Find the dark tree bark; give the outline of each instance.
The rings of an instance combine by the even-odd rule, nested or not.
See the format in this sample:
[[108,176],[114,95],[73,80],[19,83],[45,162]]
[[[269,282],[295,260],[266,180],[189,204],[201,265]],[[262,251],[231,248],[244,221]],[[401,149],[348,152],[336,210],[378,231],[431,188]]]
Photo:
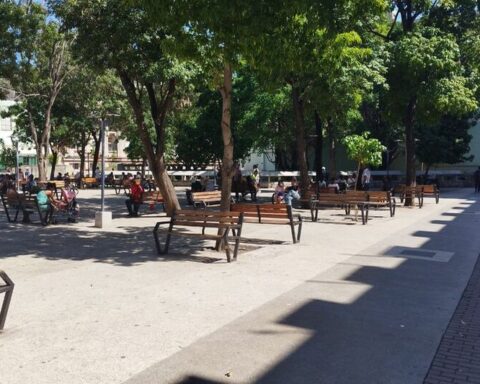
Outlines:
[[93,177],[96,173],[96,169],[97,170],[100,153],[101,139],[99,134],[98,136],[96,132],[92,130],[92,137],[94,141],[94,147],[93,158],[91,167],[92,175]]
[[234,165],[233,161],[234,151],[234,143],[231,128],[231,111],[233,82],[232,75],[232,66],[227,62],[224,67],[223,80],[223,85],[219,88],[222,98],[222,114],[221,127],[224,149],[222,163],[222,184],[221,205],[220,207],[221,211],[228,211],[230,208],[232,182],[232,178],[234,173]]
[[140,97],[137,93],[136,85],[126,72],[122,70],[118,70],[118,74],[120,78],[128,99],[133,111],[138,133],[144,147],[149,166],[153,176],[164,198],[167,212],[169,216],[175,211],[181,208],[177,198],[173,184],[166,171],[164,156],[164,125],[167,114],[171,107],[173,95],[175,88],[175,80],[173,79],[169,82],[168,89],[161,102],[157,102],[153,86],[153,84],[149,83],[145,84],[149,97],[151,113],[155,125],[156,141],[155,147],[152,142],[147,128],[145,124],[145,118],[142,103]]
[[[332,120],[329,120],[328,123],[327,130],[328,134],[329,154],[329,166],[328,171],[329,177],[335,177],[336,173],[336,139],[335,135],[334,126]],[[328,179],[327,182],[328,184]]]
[[[415,120],[416,98],[413,97],[409,102],[405,113],[404,124],[405,128],[406,168],[406,186],[416,186],[416,164],[415,137],[414,128]],[[408,198],[409,199],[405,199],[405,206],[409,206],[412,205],[412,199]]]
[[53,180],[55,177],[55,169],[57,164],[58,158],[58,151],[56,151],[52,149],[52,160],[51,165],[50,180]]
[[315,161],[316,181],[319,182],[323,181],[323,174],[322,170],[323,164],[323,136],[322,123],[319,115],[316,110],[314,115],[315,123],[316,134],[315,151]]
[[293,80],[291,83],[292,91],[292,99],[295,118],[296,145],[297,151],[297,158],[300,175],[301,197],[303,199],[308,199],[308,192],[310,185],[310,179],[308,173],[308,168],[306,156],[305,128],[304,107],[304,102],[301,94],[301,90]]
[[77,152],[80,158],[80,165],[79,169],[80,175],[81,178],[85,177],[86,151],[86,147],[88,144],[88,140],[89,142],[90,135],[87,135],[85,131],[83,129],[80,134],[80,144],[79,148]]

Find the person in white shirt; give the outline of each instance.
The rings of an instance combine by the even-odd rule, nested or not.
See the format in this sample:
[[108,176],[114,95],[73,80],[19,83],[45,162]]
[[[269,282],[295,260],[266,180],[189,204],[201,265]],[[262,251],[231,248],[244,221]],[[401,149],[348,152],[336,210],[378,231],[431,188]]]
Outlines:
[[363,172],[362,175],[362,187],[364,191],[368,191],[369,189],[370,182],[371,178],[371,173],[368,167],[366,167]]

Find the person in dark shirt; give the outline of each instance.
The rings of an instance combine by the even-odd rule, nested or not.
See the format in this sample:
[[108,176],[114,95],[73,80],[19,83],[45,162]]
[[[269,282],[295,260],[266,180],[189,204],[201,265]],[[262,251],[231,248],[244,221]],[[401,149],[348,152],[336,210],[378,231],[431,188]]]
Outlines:
[[475,192],[480,192],[480,165],[477,170],[474,173],[475,188]]

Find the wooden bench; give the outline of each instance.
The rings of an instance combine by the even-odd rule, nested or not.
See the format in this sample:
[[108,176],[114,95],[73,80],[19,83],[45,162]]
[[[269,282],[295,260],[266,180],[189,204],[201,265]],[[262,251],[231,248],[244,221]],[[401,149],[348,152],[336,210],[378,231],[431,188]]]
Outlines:
[[[172,236],[195,237],[211,240],[215,240],[217,243],[221,242],[224,246],[228,263],[232,261],[230,247],[228,241],[231,239],[235,240],[235,244],[233,252],[233,260],[237,259],[238,250],[243,221],[243,214],[236,212],[217,212],[205,210],[177,210],[172,215],[170,221],[157,222],[154,228],[153,233],[158,254],[167,254]],[[164,247],[162,249],[159,238],[159,233],[160,225],[169,224]],[[202,228],[201,233],[192,232],[184,228]],[[207,228],[216,230],[215,233],[206,233]],[[231,229],[233,236],[228,235]]]
[[411,198],[413,203],[416,197],[418,204],[419,208],[422,208],[423,204],[423,186],[412,186],[408,187],[403,184],[399,184],[401,185],[397,185],[394,189],[394,194],[399,196],[400,202],[403,203],[406,198]]
[[[395,214],[396,205],[396,201],[389,191],[368,191],[368,203],[370,207],[374,207],[376,208],[381,207],[385,207],[389,208],[390,213],[390,217],[393,217]],[[347,191],[347,195],[351,192]]]
[[5,284],[0,285],[0,292],[5,294],[0,312],[0,330],[3,330],[12,296],[13,294],[14,284],[13,282],[4,271],[0,270],[0,278]]
[[128,194],[128,190],[130,189],[132,182],[132,180],[126,179],[116,179],[118,180],[114,180],[113,187],[117,195],[123,190],[125,194]]
[[431,196],[435,198],[435,201],[437,205],[439,203],[440,193],[440,192],[438,188],[435,184],[429,184],[427,185],[417,185],[417,187],[423,188],[423,196]]
[[18,192],[9,192],[9,193],[1,195],[1,199],[8,222],[16,222],[18,217],[19,212],[21,211],[21,207]]
[[44,226],[48,225],[48,224],[51,219],[53,212],[49,204],[47,209],[42,208],[38,203],[36,195],[19,194],[20,207],[23,213],[23,223],[31,223],[31,214],[38,214],[39,219],[41,224]]
[[98,187],[98,182],[96,178],[94,177],[85,177],[81,179],[81,188],[87,188],[88,186],[93,187]]
[[43,209],[39,206],[36,195],[20,194],[16,192],[1,196],[2,202],[7,218],[9,222],[17,222],[19,212],[21,211],[23,216],[22,223],[31,223],[31,214],[37,214],[42,225],[46,226],[51,218],[52,211],[49,205],[47,209]]
[[48,182],[54,184],[55,188],[55,192],[54,190],[57,199],[61,199],[62,195],[61,194],[61,190],[64,189],[65,189],[66,184],[64,180],[51,180]]
[[343,194],[333,194],[331,193],[319,194],[318,199],[313,199],[311,203],[311,213],[312,221],[318,221],[318,211],[320,207],[339,207],[345,210],[346,215],[350,214],[352,206],[356,206],[360,210],[363,224],[365,225],[368,221],[368,212],[369,206],[367,193],[363,191],[348,191],[348,193]]
[[163,210],[165,211],[165,202],[163,197],[160,191],[147,191],[142,193],[142,204],[149,205],[150,209],[153,210],[153,207],[158,204],[162,205]]
[[208,191],[206,192],[192,192],[191,195],[193,203],[193,208],[203,207],[204,209],[209,206],[219,206],[221,202],[221,191]]
[[[303,219],[299,214],[295,215],[293,214],[291,206],[283,204],[259,204],[239,203],[237,204],[232,204],[230,209],[234,212],[239,212],[244,214],[244,222],[263,224],[277,224],[290,225],[293,243],[300,242]],[[298,230],[296,235],[295,233],[295,228],[298,224]]]

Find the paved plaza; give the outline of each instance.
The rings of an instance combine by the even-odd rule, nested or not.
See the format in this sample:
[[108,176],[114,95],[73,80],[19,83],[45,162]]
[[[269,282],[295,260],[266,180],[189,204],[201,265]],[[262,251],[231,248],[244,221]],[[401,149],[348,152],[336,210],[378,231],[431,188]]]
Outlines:
[[480,383],[478,338],[480,326],[480,266],[475,267],[480,249],[480,199],[471,190],[456,189],[443,192],[439,204],[427,197],[423,209],[399,207],[392,219],[386,210],[372,211],[367,226],[347,217],[339,210],[321,210],[318,222],[311,222],[307,211],[301,212],[305,219],[301,243],[292,245],[289,226],[244,224],[242,243],[237,262],[227,264],[224,253],[214,252],[211,242],[173,239],[171,254],[159,257],[155,252],[152,231],[155,222],[165,218],[161,210],[134,218],[127,218],[123,196],[107,191],[107,208],[113,211],[113,228],[100,230],[93,226],[94,211],[99,207],[99,190],[80,190],[81,220],[71,225],[60,218],[58,224],[49,226],[9,224],[0,209],[0,269],[5,270],[16,284],[5,329],[0,335],[0,384],[43,384],[264,383],[415,384]]

